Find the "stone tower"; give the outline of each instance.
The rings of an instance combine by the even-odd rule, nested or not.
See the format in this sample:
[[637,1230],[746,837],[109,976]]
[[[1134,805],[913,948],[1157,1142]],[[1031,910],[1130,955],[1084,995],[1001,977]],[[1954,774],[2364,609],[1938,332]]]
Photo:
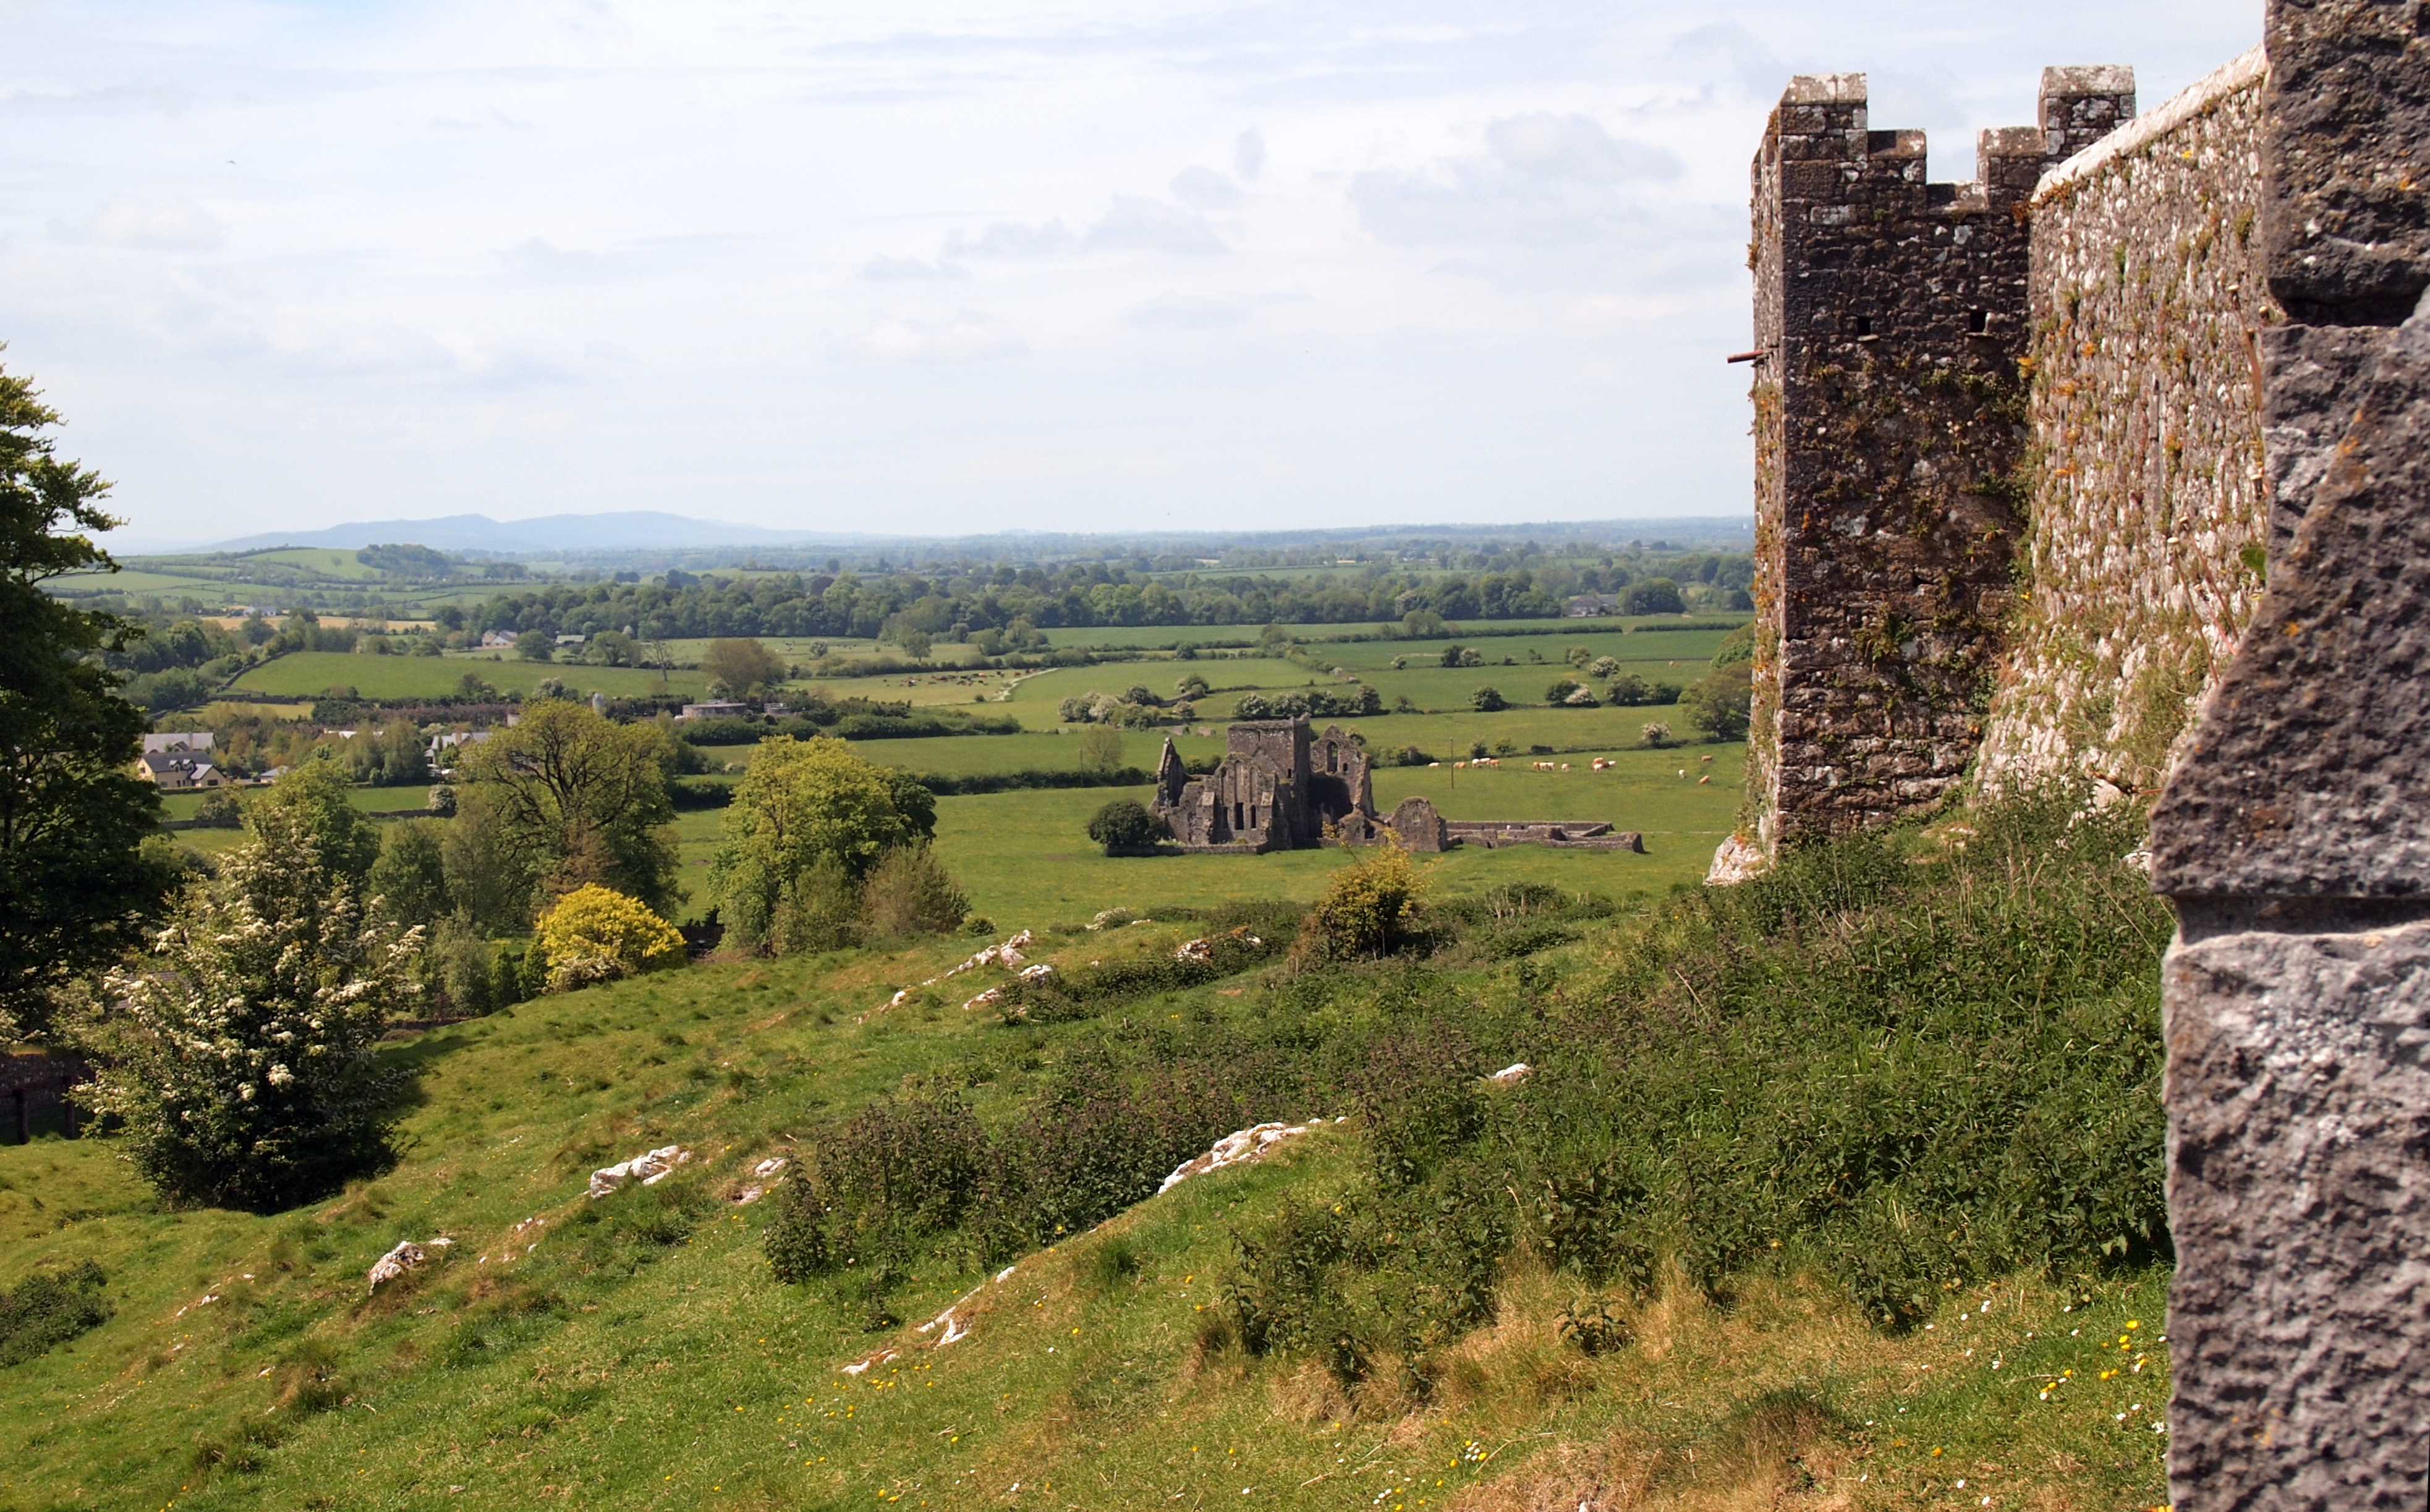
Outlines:
[[1981,733],[2019,523],[2031,195],[2041,174],[2134,113],[2132,70],[2103,67],[2046,71],[2037,125],[1981,132],[1973,183],[1930,184],[1922,132],[1872,130],[1864,75],[1798,76],[1773,115],[1753,168],[1757,648],[1749,776],[1754,844],[1762,854],[1803,838],[1844,834],[1932,803],[1960,780]]

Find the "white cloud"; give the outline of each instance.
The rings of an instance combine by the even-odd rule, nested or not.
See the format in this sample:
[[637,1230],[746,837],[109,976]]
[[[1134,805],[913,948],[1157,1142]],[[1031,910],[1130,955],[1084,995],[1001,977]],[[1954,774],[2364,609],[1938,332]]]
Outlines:
[[[1739,511],[1749,469],[1743,374],[1719,359],[1746,346],[1745,166],[1789,72],[1868,70],[1876,125],[1929,128],[1940,177],[1971,174],[1974,128],[2027,121],[2043,62],[2136,62],[2148,106],[2254,42],[2262,0],[2056,1],[2002,9],[1965,0],[1719,0],[1698,8],[1444,0],[1400,8],[892,0],[882,8],[704,6],[690,0],[493,0],[303,8],[241,0],[10,8],[0,88],[10,149],[0,222],[9,371],[33,373],[140,529],[209,517],[234,533],[364,515],[662,507],[693,497],[754,523],[940,530],[1186,524],[1201,509],[1253,523]],[[637,455],[629,437],[666,430],[692,445]]]
[[859,267],[859,277],[874,282],[916,282],[963,280],[971,276],[967,271],[941,260],[932,262],[913,258],[880,254],[867,260]]
[[53,237],[61,241],[147,250],[205,250],[220,246],[226,240],[227,225],[190,199],[148,203],[114,201],[73,221],[55,219],[49,224]]
[[1090,228],[1085,242],[1090,250],[1151,251],[1192,256],[1224,252],[1224,241],[1203,217],[1173,205],[1140,197],[1117,195],[1112,209]]
[[1664,147],[1613,136],[1600,122],[1579,113],[1531,112],[1492,121],[1484,130],[1484,153],[1440,159],[1417,171],[1379,170],[1359,174],[1352,181],[1349,193],[1364,225],[1382,241],[1415,245],[1503,242],[1541,244],[1601,241],[1626,226],[1643,226],[1649,219],[1647,203],[1632,191],[1634,186],[1675,179],[1683,170],[1679,159]]
[[944,317],[926,319],[883,314],[840,346],[842,355],[889,361],[957,361],[999,357],[1020,353],[1025,345],[1008,324],[986,311],[963,308]]
[[1223,299],[1191,298],[1169,291],[1154,300],[1126,311],[1121,318],[1125,324],[1141,329],[1190,332],[1203,332],[1228,329],[1247,322],[1251,312],[1241,305]]
[[1037,224],[1002,221],[990,224],[974,237],[957,232],[947,238],[940,259],[1022,259],[1067,256],[1081,249],[1083,240],[1058,219]]
[[1230,177],[1201,166],[1190,166],[1175,175],[1171,184],[1176,200],[1201,210],[1219,211],[1237,208],[1244,198],[1240,188]]
[[1254,127],[1241,133],[1235,142],[1235,175],[1244,181],[1255,181],[1262,172],[1268,156],[1263,135]]

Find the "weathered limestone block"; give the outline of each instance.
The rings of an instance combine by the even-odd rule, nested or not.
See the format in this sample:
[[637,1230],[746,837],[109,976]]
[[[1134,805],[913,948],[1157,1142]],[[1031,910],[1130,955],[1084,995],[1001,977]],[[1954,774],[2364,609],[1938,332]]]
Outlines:
[[[2430,312],[2409,319],[2386,349],[2284,557],[2272,566],[2271,582],[2238,657],[2222,678],[2185,762],[2155,813],[2155,886],[2168,895],[2430,899]],[[2367,342],[2356,337],[2341,349],[2359,352]]]
[[2430,284],[2430,47],[2417,0],[2272,0],[2264,27],[2271,62],[2270,107],[2275,126],[2265,150],[2264,173],[2273,191],[2262,213],[2262,230],[2271,253],[2270,289],[2293,320],[2305,324],[2389,325],[2403,320]]
[[2192,908],[2166,964],[2171,1224],[2179,1254],[2170,1324],[2176,1394],[2171,1410],[2172,1504],[2179,1509],[2421,1509],[2430,1454],[2430,1174],[2422,1158],[2430,1132],[2430,922],[2377,927],[2359,909],[2275,928],[2249,917],[2216,917]]
[[2430,1503],[2430,221],[2419,182],[2430,129],[2430,57],[2418,5],[2388,0],[2271,0],[2260,223],[2269,286],[2291,322],[2259,347],[2275,500],[2267,586],[2236,657],[2219,682],[2152,821],[2154,887],[2178,902],[2181,936],[2166,970],[2172,1225],[2179,1255],[2170,1326],[2177,1365],[2169,1466],[2177,1510],[2417,1508]]

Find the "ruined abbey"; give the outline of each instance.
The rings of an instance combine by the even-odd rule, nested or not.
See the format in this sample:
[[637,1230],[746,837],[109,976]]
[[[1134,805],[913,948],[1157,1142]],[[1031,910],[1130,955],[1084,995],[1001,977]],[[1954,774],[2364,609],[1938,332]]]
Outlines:
[[1324,846],[1394,842],[1412,852],[1434,853],[1466,843],[1488,849],[1522,842],[1584,850],[1644,851],[1641,835],[1597,821],[1445,821],[1426,797],[1409,796],[1385,817],[1374,808],[1369,758],[1361,744],[1336,725],[1316,736],[1307,719],[1235,723],[1227,728],[1227,753],[1211,773],[1191,777],[1169,737],[1158,763],[1153,813],[1185,852],[1192,854],[1254,854]]
[[1169,738],[1158,763],[1154,811],[1183,849],[1193,853],[1264,852],[1310,848],[1328,843],[1367,845],[1390,835],[1410,851],[1438,852],[1446,848],[1445,824],[1424,798],[1406,799],[1388,820],[1374,811],[1369,759],[1363,748],[1334,725],[1316,737],[1306,719],[1235,723],[1227,727],[1227,753],[1212,773],[1192,779]]
[[2430,1489],[2430,21],[2419,0],[2268,0],[2263,45],[2143,115],[2123,67],[2047,70],[2034,126],[1983,132],[1972,183],[1927,183],[1921,133],[1873,129],[1862,75],[1797,77],[1773,114],[1753,163],[1754,348],[1758,641],[1745,821],[1714,861],[1715,882],[1756,876],[1785,848],[2055,778],[2152,808],[2148,871],[2180,919],[2164,974],[2172,1280],[2169,1473],[2176,1509],[2422,1507]]

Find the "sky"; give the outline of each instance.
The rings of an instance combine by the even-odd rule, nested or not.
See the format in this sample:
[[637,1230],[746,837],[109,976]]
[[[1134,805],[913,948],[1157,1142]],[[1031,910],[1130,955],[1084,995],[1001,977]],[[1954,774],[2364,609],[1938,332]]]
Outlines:
[[1527,0],[1263,3],[915,0],[801,6],[760,0],[485,0],[426,4],[0,0],[0,367],[32,376],[67,420],[59,446],[114,480],[124,545],[181,543],[376,518],[653,509],[776,528],[892,534],[1523,522],[1743,513],[1751,494],[1745,371],[1723,360],[1748,343],[1747,168],[1769,108],[1794,72],[1868,71],[1873,126],[1929,129],[1935,178],[1971,178],[1976,129],[2029,123],[2043,64],[2134,63],[2145,109],[2259,41],[2260,0],[1565,3]]

